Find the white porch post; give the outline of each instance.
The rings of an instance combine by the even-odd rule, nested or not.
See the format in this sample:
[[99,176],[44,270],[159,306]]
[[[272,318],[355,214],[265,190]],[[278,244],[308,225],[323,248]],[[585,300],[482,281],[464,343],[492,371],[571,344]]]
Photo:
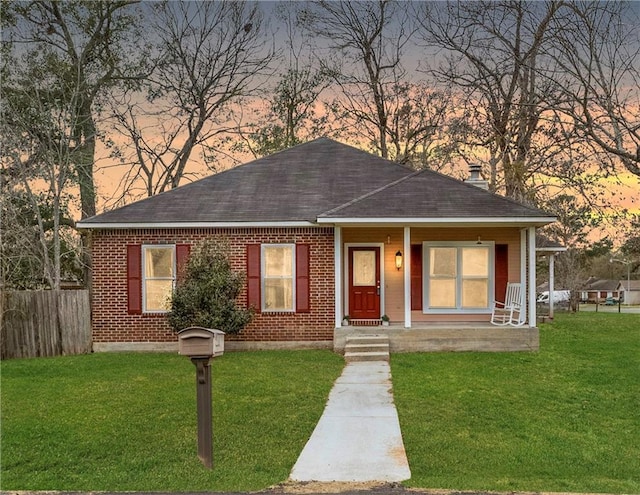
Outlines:
[[[527,284],[526,286],[527,280],[527,229],[520,229],[520,282],[523,286],[524,292],[526,292]],[[524,299],[523,303],[526,304],[527,303],[526,298],[522,298]]]
[[529,227],[528,232],[528,237],[529,277],[528,304],[529,326],[535,327],[537,323],[536,306],[536,227]]
[[404,324],[405,328],[411,328],[411,249],[411,236],[410,227],[406,226],[404,228],[404,290]]
[[555,253],[551,252],[549,259],[549,317],[552,321],[554,317],[554,287],[555,283],[554,278],[555,278],[554,273]]
[[522,288],[522,303],[526,310],[528,300],[526,287],[527,289],[527,229],[523,228],[520,231],[520,283],[523,287]]
[[341,227],[335,225],[334,230],[334,287],[335,299],[334,303],[335,311],[335,324],[336,328],[341,327],[342,323],[342,303],[343,299],[342,292],[342,242]]

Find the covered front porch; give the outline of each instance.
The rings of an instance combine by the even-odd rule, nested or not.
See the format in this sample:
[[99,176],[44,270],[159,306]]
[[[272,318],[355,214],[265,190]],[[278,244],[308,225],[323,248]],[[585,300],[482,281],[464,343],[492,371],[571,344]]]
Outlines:
[[[481,335],[491,339],[491,329],[496,336],[504,332],[490,323],[494,301],[504,301],[507,283],[522,285],[522,311],[520,327],[535,327],[536,315],[535,226],[495,222],[446,226],[415,222],[417,224],[400,226],[396,224],[379,225],[365,224],[335,225],[335,328],[343,328],[345,315],[352,319],[350,328],[377,326],[382,318],[391,320],[393,328],[451,332],[455,329],[463,340]],[[477,335],[464,336],[474,330]]]

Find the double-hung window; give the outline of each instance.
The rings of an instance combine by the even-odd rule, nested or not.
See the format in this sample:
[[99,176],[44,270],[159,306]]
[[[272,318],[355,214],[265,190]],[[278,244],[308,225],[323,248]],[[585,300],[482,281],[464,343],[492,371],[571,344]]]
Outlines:
[[171,295],[176,282],[176,251],[174,245],[148,245],[142,246],[143,276],[143,311],[146,313],[167,312],[170,308]]
[[307,313],[311,311],[310,274],[310,244],[300,243],[275,243],[273,244],[247,244],[246,249],[247,271],[247,306],[258,312],[271,313],[284,312]]
[[424,243],[424,278],[425,282],[424,299],[424,307],[426,312],[472,312],[488,310],[493,288],[493,282],[490,275],[493,271],[494,244],[486,243],[480,245],[473,243]]
[[296,265],[295,260],[295,244],[262,244],[261,266],[262,276],[262,311],[268,312],[273,311],[295,311],[295,285],[296,276],[295,269]]

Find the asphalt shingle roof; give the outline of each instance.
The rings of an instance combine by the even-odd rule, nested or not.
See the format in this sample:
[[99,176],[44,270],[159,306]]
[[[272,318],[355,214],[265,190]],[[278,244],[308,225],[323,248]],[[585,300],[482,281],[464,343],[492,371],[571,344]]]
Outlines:
[[427,170],[417,173],[406,167],[327,138],[321,138],[248,163],[123,207],[84,220],[78,225],[85,228],[122,224],[281,222],[314,222],[319,218],[427,218],[548,217],[547,213],[520,204],[449,177]]
[[596,290],[609,291],[616,290],[618,286],[620,281],[618,280],[603,279],[599,279],[591,282],[588,286],[588,290]]
[[402,179],[332,211],[323,213],[319,217],[344,218],[447,218],[518,217],[547,216],[545,212],[488,192],[478,187],[429,170],[423,170],[407,176]]

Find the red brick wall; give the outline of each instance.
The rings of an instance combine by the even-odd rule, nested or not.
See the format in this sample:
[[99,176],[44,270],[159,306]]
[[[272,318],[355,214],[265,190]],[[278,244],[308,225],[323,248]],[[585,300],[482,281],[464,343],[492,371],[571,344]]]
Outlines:
[[[334,237],[332,228],[264,228],[244,229],[147,229],[125,230],[96,230],[91,233],[91,248],[93,261],[92,278],[92,321],[94,342],[169,342],[177,340],[164,315],[130,315],[127,311],[126,246],[130,244],[194,244],[204,239],[213,237],[226,240],[231,248],[231,259],[233,268],[246,274],[246,245],[266,243],[301,243],[310,244],[310,312],[297,314],[285,313],[257,313],[251,323],[237,336],[227,336],[227,340],[262,341],[297,341],[332,340],[334,325]],[[242,293],[239,303],[246,304],[246,292]]]

